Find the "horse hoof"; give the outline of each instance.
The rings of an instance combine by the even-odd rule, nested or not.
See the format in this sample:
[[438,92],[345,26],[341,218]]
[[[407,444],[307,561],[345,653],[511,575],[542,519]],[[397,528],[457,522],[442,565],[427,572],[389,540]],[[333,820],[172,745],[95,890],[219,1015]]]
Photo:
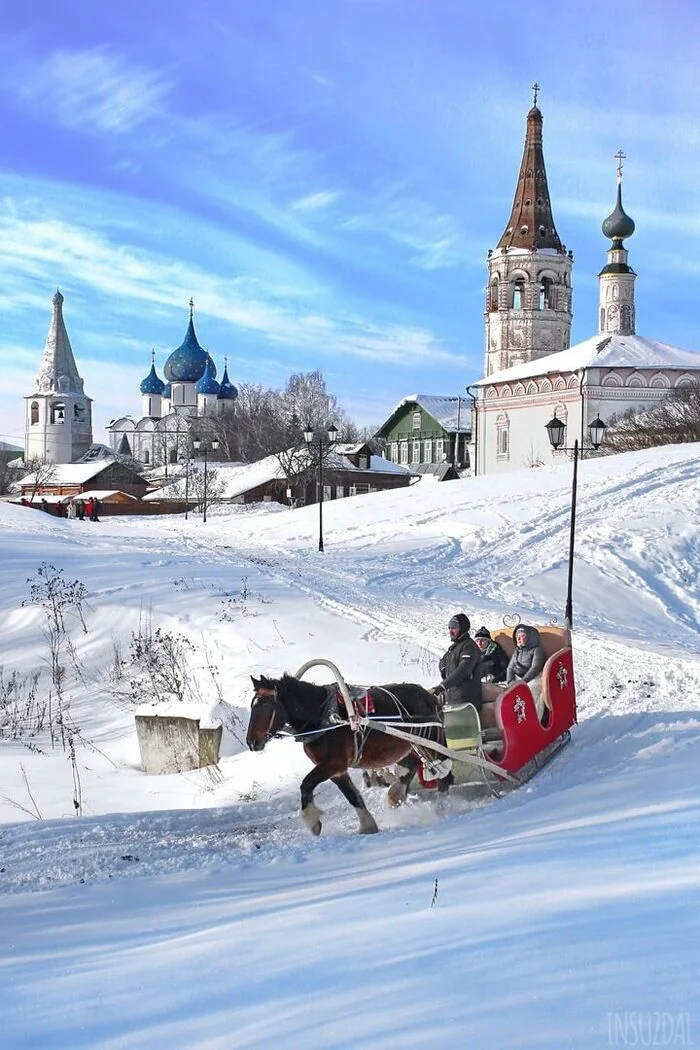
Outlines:
[[395,808],[401,805],[405,802],[407,795],[407,790],[405,786],[401,784],[394,784],[389,790],[387,794],[387,804],[392,807]]
[[316,837],[320,836],[322,829],[322,825],[321,821],[316,821],[310,828],[312,834]]

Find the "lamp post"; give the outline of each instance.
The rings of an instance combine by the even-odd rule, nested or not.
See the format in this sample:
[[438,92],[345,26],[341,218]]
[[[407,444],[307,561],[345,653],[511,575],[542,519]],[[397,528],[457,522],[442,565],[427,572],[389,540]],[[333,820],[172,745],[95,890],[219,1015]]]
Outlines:
[[[193,444],[195,451],[199,451],[201,447],[204,455],[204,476],[203,499],[203,525],[207,520],[207,506],[208,484],[208,446],[207,442],[203,442],[199,439],[194,439]],[[211,447],[213,451],[218,450],[219,442],[216,438],[211,441]]]
[[[573,451],[573,471],[571,501],[567,592],[565,614],[565,625],[569,631],[573,625],[572,598],[575,537],[576,506],[577,494],[577,477],[578,463],[580,451],[578,439],[574,441],[573,448],[567,448],[563,444],[566,426],[555,414],[546,426],[550,443],[555,451]],[[592,448],[597,450],[603,441],[606,425],[599,416],[588,426]]]
[[334,424],[330,424],[328,431],[328,441],[324,441],[320,434],[314,442],[315,434],[310,422],[304,430],[304,439],[308,447],[316,444],[318,451],[318,489],[319,521],[319,535],[318,548],[319,552],[324,552],[323,529],[323,464],[324,448],[328,449],[336,442],[338,431]]
[[187,456],[180,455],[179,460],[180,464],[185,466],[185,520],[188,520],[188,501],[189,479],[189,446],[187,452]]
[[477,476],[478,468],[478,434],[477,397],[472,392],[472,386],[471,384],[466,387],[467,393],[472,402],[473,410],[472,414],[473,430],[474,456],[474,461],[472,473],[473,477]]

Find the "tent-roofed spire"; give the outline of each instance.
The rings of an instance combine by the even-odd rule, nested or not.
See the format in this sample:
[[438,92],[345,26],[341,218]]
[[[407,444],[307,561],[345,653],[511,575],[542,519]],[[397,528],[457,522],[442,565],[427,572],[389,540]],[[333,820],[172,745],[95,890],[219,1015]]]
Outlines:
[[554,226],[543,152],[542,114],[536,103],[540,86],[533,85],[534,103],[527,115],[525,144],[511,214],[505,230],[498,244],[498,248],[553,249],[561,253],[565,250]]
[[64,298],[58,289],[52,298],[53,309],[51,320],[44,349],[36,378],[36,391],[44,393],[58,392],[63,393],[84,393],[83,382],[79,374],[66,328],[62,311]]

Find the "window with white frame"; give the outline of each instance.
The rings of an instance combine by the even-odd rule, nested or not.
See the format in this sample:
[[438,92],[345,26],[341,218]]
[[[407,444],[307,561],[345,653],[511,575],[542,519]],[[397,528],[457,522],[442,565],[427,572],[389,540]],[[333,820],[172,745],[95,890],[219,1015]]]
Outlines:
[[424,443],[424,462],[428,463],[432,463],[432,441],[427,439]]
[[444,439],[436,439],[435,444],[435,458],[438,463],[443,461],[445,457],[444,446]]
[[510,456],[510,423],[508,415],[504,413],[499,415],[496,421],[496,447],[497,459],[502,460],[508,460]]
[[420,442],[415,440],[412,444],[412,463],[416,464],[420,463]]
[[400,463],[403,465],[408,465],[408,442],[400,442]]
[[421,430],[421,411],[415,411],[412,416],[412,430]]
[[344,490],[344,486],[338,485],[336,488],[336,499],[343,499],[345,494]]
[[398,442],[392,442],[390,446],[390,461],[398,464]]

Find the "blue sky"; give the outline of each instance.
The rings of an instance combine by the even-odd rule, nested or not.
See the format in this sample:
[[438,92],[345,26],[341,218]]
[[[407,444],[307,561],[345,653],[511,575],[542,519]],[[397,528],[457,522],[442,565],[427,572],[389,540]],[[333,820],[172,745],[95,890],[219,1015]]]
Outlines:
[[155,346],[159,368],[185,332],[189,296],[195,297],[197,334],[219,364],[227,354],[231,379],[281,387],[290,373],[318,368],[351,415],[361,424],[380,423],[406,393],[459,393],[483,371],[483,299],[487,251],[497,243],[510,213],[534,79],[540,82],[548,175],[557,231],[574,254],[574,342],[596,331],[597,274],[607,250],[599,225],[614,203],[616,149],[626,151],[624,201],[638,228],[628,245],[636,273],[638,332],[700,351],[700,318],[696,307],[700,261],[700,80],[696,72],[700,14],[691,0],[658,5],[594,0],[532,9],[504,0],[485,5],[456,0],[144,0],[109,5],[63,0],[58,14],[39,4],[7,5],[0,33],[0,278],[3,438],[23,437],[23,395],[29,394],[45,338],[53,290],[62,288],[69,334],[94,409],[97,439],[107,419],[140,409],[139,386]]

